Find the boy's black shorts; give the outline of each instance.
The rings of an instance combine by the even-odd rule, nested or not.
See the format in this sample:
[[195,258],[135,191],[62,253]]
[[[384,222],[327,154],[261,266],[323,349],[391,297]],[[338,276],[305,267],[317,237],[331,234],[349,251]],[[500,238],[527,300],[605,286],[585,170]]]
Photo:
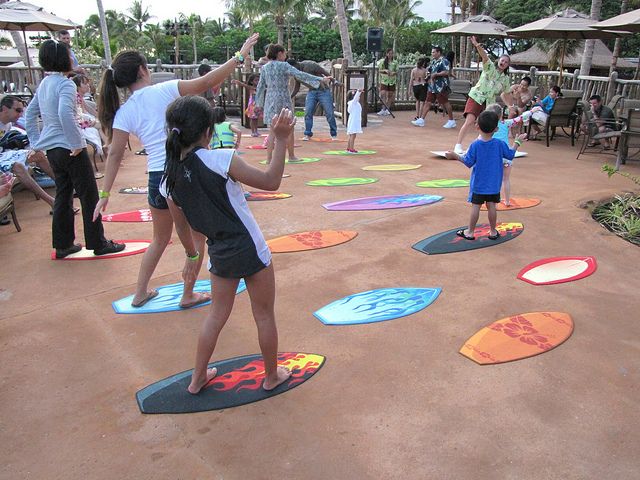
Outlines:
[[500,197],[500,193],[492,194],[480,194],[472,193],[471,202],[473,204],[481,205],[485,203],[500,203],[501,199]]

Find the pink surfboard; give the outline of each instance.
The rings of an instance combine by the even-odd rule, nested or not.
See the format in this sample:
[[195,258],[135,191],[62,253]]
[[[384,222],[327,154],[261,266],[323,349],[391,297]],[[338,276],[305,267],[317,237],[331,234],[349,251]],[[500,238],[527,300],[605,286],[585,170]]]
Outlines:
[[530,264],[525,267],[518,273],[517,278],[533,285],[548,285],[569,282],[581,279],[591,275],[596,271],[597,267],[596,259],[592,256],[582,257],[554,257],[539,260]]
[[144,240],[114,240],[118,243],[125,243],[126,247],[123,251],[112,254],[101,255],[99,256],[94,255],[93,250],[88,250],[83,247],[79,252],[67,256],[67,257],[60,259],[55,259],[55,250],[52,251],[51,256],[51,260],[96,260],[109,259],[139,254],[145,252],[150,244],[150,241]]
[[110,214],[102,215],[102,222],[152,222],[152,217],[150,209],[139,209],[139,210]]

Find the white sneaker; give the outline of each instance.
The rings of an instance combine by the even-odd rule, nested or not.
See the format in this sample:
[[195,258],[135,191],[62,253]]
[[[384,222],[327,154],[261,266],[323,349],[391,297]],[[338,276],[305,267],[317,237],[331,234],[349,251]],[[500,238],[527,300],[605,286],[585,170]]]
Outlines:
[[419,127],[423,127],[425,126],[425,122],[423,118],[419,118],[410,122],[415,126]]
[[443,128],[449,129],[456,128],[457,125],[455,120],[448,120],[443,126]]
[[384,113],[386,112],[386,109],[382,108],[384,109],[381,109],[378,113],[377,111],[377,115],[382,116],[386,115],[388,113]]
[[464,154],[464,150],[462,146],[462,144],[456,144],[454,148],[454,152],[457,154],[461,155]]
[[304,135],[302,140],[305,141],[309,141],[310,139],[310,137],[306,135]]

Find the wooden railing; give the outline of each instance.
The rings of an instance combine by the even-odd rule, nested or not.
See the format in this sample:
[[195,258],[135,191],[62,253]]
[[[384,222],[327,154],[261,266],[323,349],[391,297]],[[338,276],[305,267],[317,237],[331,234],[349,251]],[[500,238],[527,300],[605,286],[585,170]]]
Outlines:
[[[573,73],[564,72],[561,88],[581,91],[585,100],[594,94],[599,94],[607,103],[614,95],[619,94],[629,99],[640,99],[640,80],[625,80],[619,79],[616,71],[609,77],[581,76],[576,69]],[[5,91],[23,93],[26,85],[35,90],[33,86],[39,84],[43,77],[43,72],[39,67],[31,69],[31,79],[28,67],[0,67],[0,84],[5,87]],[[551,86],[558,84],[559,71],[538,71],[535,66],[528,70],[510,70],[509,75],[511,83],[516,83],[525,75],[531,77],[533,86],[538,86],[538,95],[542,97],[547,94]],[[243,97],[241,88],[231,83],[232,78],[245,80],[248,74],[259,70],[249,67],[240,67],[220,87],[227,108],[238,114],[241,110]],[[412,109],[415,103],[412,90],[408,84],[413,65],[401,65],[398,70],[395,103],[397,109]],[[341,115],[344,109],[345,71],[350,68],[344,60],[340,59],[332,63],[331,72],[340,85],[334,87],[334,101],[336,105],[336,112]],[[148,66],[152,72],[173,72],[178,79],[191,79],[198,75],[197,71],[198,65],[175,65],[158,62]],[[469,80],[474,85],[480,76],[481,70],[474,68],[454,68],[456,78]],[[82,67],[95,85],[98,85],[106,64],[89,64]],[[369,86],[373,85],[373,67],[369,65],[356,68],[366,70]],[[367,102],[373,106],[376,102],[370,91]],[[214,69],[219,65],[211,65]],[[376,67],[376,77],[378,72]]]

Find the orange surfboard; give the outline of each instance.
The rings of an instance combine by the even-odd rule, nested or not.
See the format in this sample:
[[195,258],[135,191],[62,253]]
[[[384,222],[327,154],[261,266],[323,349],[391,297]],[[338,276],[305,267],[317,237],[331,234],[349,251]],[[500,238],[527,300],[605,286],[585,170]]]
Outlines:
[[283,253],[304,251],[325,248],[341,244],[350,241],[359,234],[355,231],[345,231],[324,230],[320,231],[310,231],[291,234],[266,241],[272,253]]
[[502,363],[526,358],[540,354],[555,348],[569,338],[573,331],[573,322],[569,314],[561,312],[531,312],[517,315],[501,319],[483,328],[467,340],[459,352],[470,359],[481,365]]
[[[528,208],[537,206],[541,203],[541,199],[532,198],[512,197],[510,200],[510,206],[507,206],[502,202],[498,204],[496,209],[499,211],[504,211],[520,209]],[[486,205],[482,204],[481,210],[486,210]]]

